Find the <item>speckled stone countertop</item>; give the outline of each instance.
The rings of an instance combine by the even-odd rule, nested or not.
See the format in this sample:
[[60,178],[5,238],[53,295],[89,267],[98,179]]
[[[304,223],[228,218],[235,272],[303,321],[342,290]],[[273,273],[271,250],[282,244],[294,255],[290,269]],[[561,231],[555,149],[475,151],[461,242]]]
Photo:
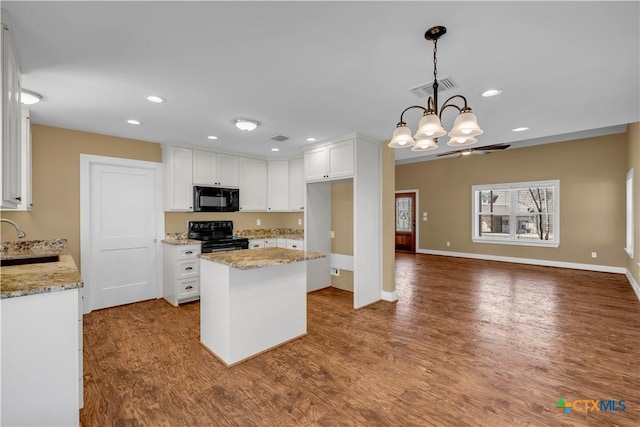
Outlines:
[[59,255],[59,261],[55,262],[9,266],[0,266],[0,295],[2,299],[74,289],[83,287],[83,281],[72,257],[68,252],[66,239],[59,239],[55,240],[44,240],[9,242],[1,243],[0,258],[5,259],[18,259],[44,256]]
[[170,239],[168,238],[161,241],[162,243],[170,245],[177,245],[175,246],[184,245],[199,244],[203,243],[199,240],[189,239],[188,238],[182,239]]
[[258,249],[252,249],[209,253],[199,255],[201,259],[215,262],[239,269],[244,270],[267,267],[310,260],[327,257],[325,254],[320,253],[281,248],[260,248]]
[[234,230],[234,236],[241,237],[245,237],[249,239],[278,238],[286,238],[291,239],[304,240],[304,229],[277,228],[271,229],[254,229]]

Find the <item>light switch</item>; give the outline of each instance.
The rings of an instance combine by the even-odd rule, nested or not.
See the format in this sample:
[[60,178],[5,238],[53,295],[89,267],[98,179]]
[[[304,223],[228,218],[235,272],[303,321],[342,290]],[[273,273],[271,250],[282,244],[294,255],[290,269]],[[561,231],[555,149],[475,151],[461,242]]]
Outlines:
[[257,219],[256,221],[256,225],[259,226],[261,225],[261,219]]
[[332,229],[331,231],[330,235],[331,233],[331,238],[335,238],[335,233]]
[[298,225],[302,225],[302,220],[300,217],[298,220]]

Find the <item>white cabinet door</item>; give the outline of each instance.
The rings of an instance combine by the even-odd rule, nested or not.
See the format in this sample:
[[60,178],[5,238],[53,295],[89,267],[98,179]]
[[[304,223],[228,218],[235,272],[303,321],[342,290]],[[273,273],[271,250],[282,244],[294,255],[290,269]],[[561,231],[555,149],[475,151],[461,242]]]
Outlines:
[[285,238],[277,238],[277,247],[282,248],[286,248],[287,246],[287,239]]
[[[0,191],[2,192],[1,207],[8,208],[15,208],[22,202],[21,185],[21,114],[20,93],[21,89],[20,82],[21,77],[20,68],[8,25],[2,21],[1,41],[2,49],[2,101],[1,105],[2,115],[2,166]],[[5,18],[4,12],[1,18]]]
[[194,150],[193,153],[193,185],[201,185],[231,187],[238,187],[238,158],[234,156]]
[[329,179],[333,179],[351,177],[354,175],[354,144],[353,140],[343,142],[331,145],[327,147],[327,161],[328,159],[327,174]]
[[170,146],[163,146],[163,153],[164,178],[165,196],[165,211],[193,211],[193,206],[192,160],[192,150],[186,148]]
[[289,211],[289,162],[285,160],[283,161],[268,161],[268,211]]
[[193,150],[193,177],[192,181],[193,185],[216,185],[216,178],[214,175],[215,164],[217,160],[215,153]]
[[304,173],[305,181],[315,181],[339,179],[353,177],[354,173],[354,140],[348,140],[325,146],[314,148],[304,152]]
[[276,238],[268,238],[264,240],[264,247],[267,248],[274,248],[279,246],[277,245],[278,239]]
[[303,250],[304,248],[304,242],[303,240],[291,239],[287,239],[287,248],[290,249],[299,250]]
[[221,154],[218,154],[217,171],[217,175],[218,185],[225,187],[232,187],[237,188],[239,185],[239,161],[238,157]]
[[304,211],[304,193],[305,189],[304,168],[304,159],[301,158],[290,161],[289,166],[289,209],[292,211]]
[[306,151],[304,152],[304,173],[305,181],[314,181],[326,179],[327,171],[327,151],[325,147],[320,147]]
[[249,249],[253,249],[264,248],[265,246],[265,240],[263,239],[249,239]]
[[267,162],[263,160],[244,158],[240,158],[239,163],[239,173],[240,211],[267,211]]

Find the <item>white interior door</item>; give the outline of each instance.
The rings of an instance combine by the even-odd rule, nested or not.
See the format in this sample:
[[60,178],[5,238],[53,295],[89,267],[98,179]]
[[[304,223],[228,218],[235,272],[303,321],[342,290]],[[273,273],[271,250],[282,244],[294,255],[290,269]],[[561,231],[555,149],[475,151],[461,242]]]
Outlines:
[[[158,255],[156,235],[157,231],[158,187],[159,170],[155,163],[141,162],[144,166],[95,163],[88,164],[88,217],[88,241],[83,238],[83,244],[88,243],[89,250],[83,250],[83,263],[89,262],[88,277],[83,276],[88,290],[89,310],[105,308],[159,297]],[[84,258],[88,253],[89,259]]]

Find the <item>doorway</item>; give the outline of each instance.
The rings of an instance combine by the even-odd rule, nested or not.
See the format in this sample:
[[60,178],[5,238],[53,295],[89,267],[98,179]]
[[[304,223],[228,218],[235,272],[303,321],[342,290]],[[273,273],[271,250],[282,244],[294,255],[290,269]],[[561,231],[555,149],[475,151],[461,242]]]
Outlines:
[[395,194],[395,251],[415,252],[416,248],[416,191],[408,191],[406,192],[399,192]]
[[84,312],[160,297],[161,292],[160,247],[158,236],[164,233],[161,199],[161,163],[97,156],[81,155],[81,262],[82,276],[85,283],[84,294]]

